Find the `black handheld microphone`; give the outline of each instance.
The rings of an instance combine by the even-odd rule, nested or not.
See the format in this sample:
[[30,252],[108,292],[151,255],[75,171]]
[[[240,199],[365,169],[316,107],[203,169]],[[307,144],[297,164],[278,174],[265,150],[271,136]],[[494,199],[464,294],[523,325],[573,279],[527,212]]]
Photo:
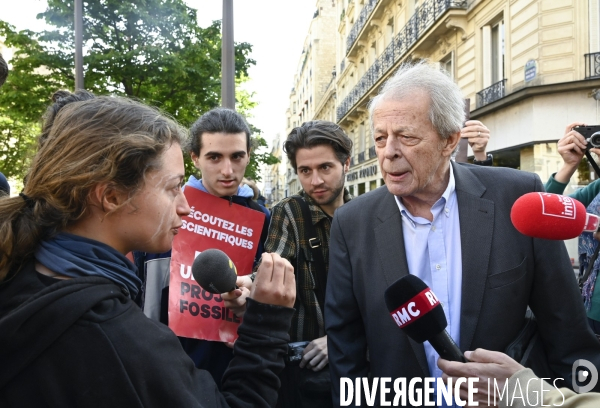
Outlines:
[[385,292],[385,301],[391,316],[400,328],[411,338],[417,342],[429,341],[441,358],[451,361],[467,362],[463,354],[446,330],[447,322],[442,305],[428,286],[418,277],[409,274],[394,282]]
[[224,293],[236,289],[237,271],[233,262],[223,251],[216,249],[207,249],[199,254],[195,259],[192,265],[192,274],[197,283],[205,290],[211,293],[218,294]]

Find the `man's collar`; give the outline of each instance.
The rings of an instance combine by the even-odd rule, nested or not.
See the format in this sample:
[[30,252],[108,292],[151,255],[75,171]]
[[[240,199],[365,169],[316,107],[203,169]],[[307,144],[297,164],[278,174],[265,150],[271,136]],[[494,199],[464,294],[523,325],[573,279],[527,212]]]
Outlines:
[[450,196],[455,190],[456,186],[453,167],[450,163],[449,165],[449,169],[450,173],[449,177],[449,181],[446,189],[442,195],[443,198],[448,202]]
[[[482,183],[477,176],[475,176],[474,172],[469,170],[474,166],[466,164],[451,161],[451,165],[454,172],[456,190],[462,192],[478,197],[482,197],[487,188]],[[478,171],[484,170],[480,166],[476,166]]]
[[[455,192],[456,188],[456,183],[454,175],[454,169],[451,163],[449,166],[449,181],[445,190],[439,199],[433,204],[432,208],[438,204],[443,197],[445,203],[448,203],[451,195]],[[403,203],[401,197],[395,196],[394,197],[401,212],[405,212],[408,216],[411,214]]]

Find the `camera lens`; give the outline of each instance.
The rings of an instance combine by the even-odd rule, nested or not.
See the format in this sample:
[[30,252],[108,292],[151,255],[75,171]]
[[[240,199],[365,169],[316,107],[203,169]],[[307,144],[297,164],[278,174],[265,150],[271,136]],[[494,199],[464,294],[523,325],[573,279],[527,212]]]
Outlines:
[[595,132],[597,133],[592,134],[590,138],[588,139],[592,147],[596,148],[600,147],[600,132]]

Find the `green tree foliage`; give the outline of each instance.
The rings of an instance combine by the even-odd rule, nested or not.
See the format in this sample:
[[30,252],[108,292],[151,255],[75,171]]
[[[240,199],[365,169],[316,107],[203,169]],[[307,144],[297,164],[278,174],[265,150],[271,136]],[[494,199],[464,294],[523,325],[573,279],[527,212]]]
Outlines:
[[590,165],[588,159],[584,156],[580,162],[578,166],[578,184],[581,185],[586,185],[590,183],[591,178],[590,169]]
[[[252,152],[250,162],[246,169],[245,177],[256,181],[260,181],[263,179],[260,175],[260,164],[269,165],[277,164],[280,160],[269,152],[264,152],[263,149],[267,147],[267,143],[261,136],[256,136],[251,140],[252,144],[251,148]],[[260,130],[259,130],[250,125],[253,134],[260,134]]]
[[34,123],[26,123],[22,122],[18,119],[13,119],[8,116],[4,116],[0,108],[0,172],[4,174],[7,178],[13,178],[22,179],[25,166],[28,164],[30,158],[33,156],[36,138],[39,132],[39,127]]
[[[186,6],[182,0],[146,0],[135,2],[116,0],[95,1],[84,1],[84,64],[85,88],[98,95],[107,94],[128,96],[158,107],[188,128],[202,113],[220,105],[221,77],[221,22],[217,21],[205,29],[197,25],[196,11]],[[6,45],[15,49],[10,75],[0,94],[0,170],[11,176],[22,176],[26,170],[27,160],[35,144],[35,135],[39,130],[39,122],[54,90],[74,88],[74,16],[72,0],[49,0],[47,10],[37,16],[55,29],[38,33],[27,30],[17,32],[12,26],[0,20],[0,34]],[[256,62],[250,58],[251,44],[238,42],[235,47],[236,80],[238,84],[247,78],[249,67]],[[254,105],[247,93],[239,92],[237,96],[237,110],[246,114]],[[252,160],[272,160],[263,155]],[[194,168],[188,165],[189,173]]]

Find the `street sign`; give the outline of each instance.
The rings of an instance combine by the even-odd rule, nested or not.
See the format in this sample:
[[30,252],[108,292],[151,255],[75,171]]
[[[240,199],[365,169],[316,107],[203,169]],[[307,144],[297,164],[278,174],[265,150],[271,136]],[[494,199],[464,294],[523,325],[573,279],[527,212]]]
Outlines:
[[528,60],[525,65],[525,69],[524,73],[525,77],[525,82],[528,82],[532,80],[536,77],[537,72],[536,67],[536,61],[534,60]]

